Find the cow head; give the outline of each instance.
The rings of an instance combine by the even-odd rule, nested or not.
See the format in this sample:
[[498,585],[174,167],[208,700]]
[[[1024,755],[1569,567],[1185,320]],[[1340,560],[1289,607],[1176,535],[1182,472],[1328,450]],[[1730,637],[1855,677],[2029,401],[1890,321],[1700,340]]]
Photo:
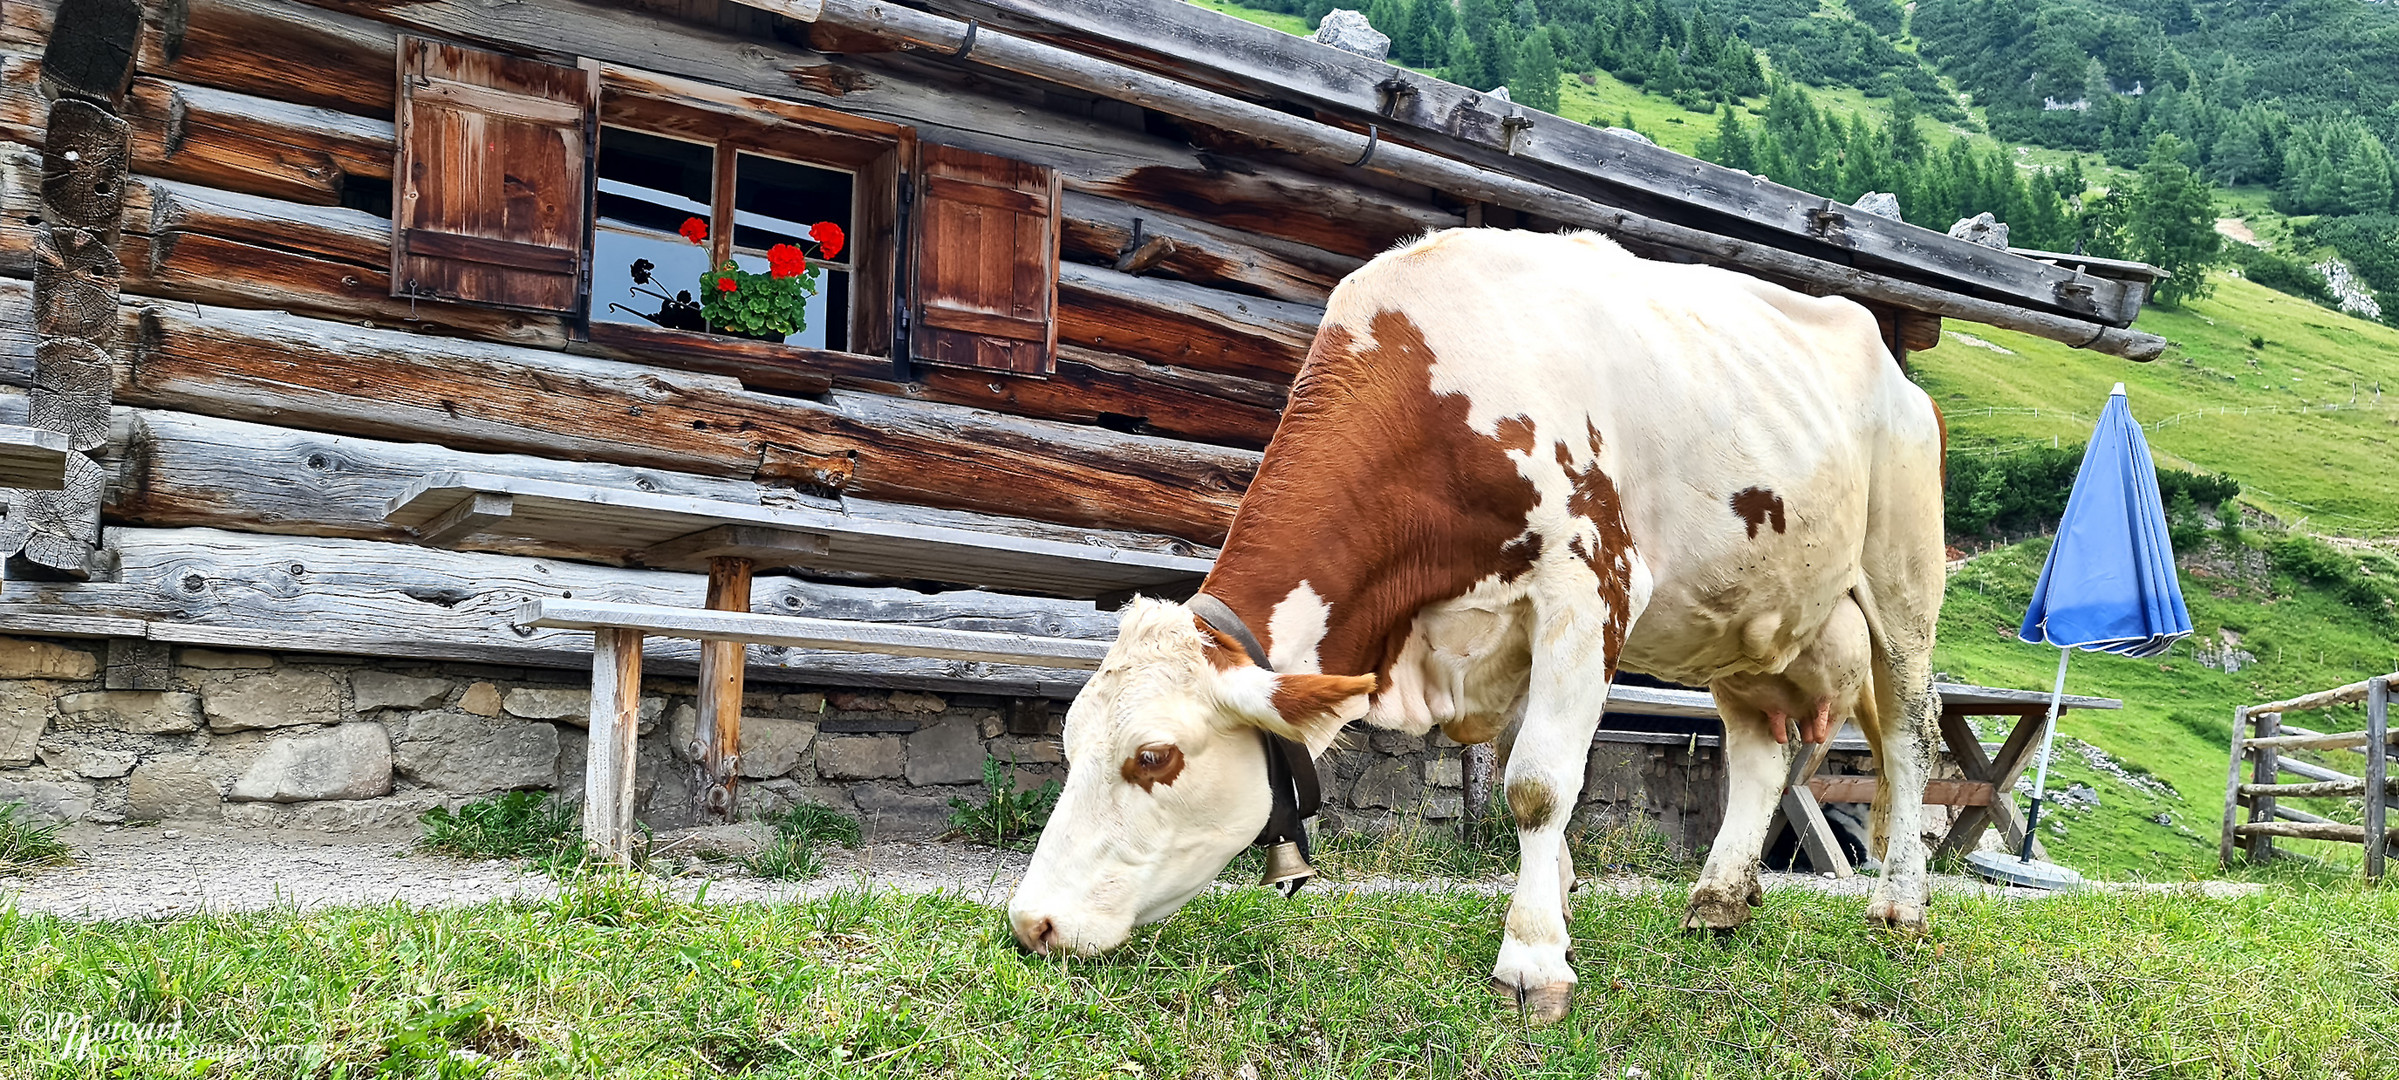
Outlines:
[[1272,807],[1261,728],[1300,741],[1319,753],[1347,721],[1365,713],[1375,678],[1272,673],[1253,664],[1237,643],[1207,628],[1180,604],[1137,599],[1122,615],[1118,640],[1068,711],[1064,732],[1069,771],[1065,787],[1008,910],[1014,934],[1031,951],[1093,955],[1125,943],[1134,926],[1167,918],[1207,885],[1262,830]]

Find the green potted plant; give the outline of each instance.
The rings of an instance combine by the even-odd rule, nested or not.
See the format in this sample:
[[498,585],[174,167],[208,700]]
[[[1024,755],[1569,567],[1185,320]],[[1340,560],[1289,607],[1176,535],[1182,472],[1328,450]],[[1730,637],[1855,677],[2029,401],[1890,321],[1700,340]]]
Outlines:
[[[818,291],[822,270],[808,265],[809,253],[796,244],[777,244],[767,250],[768,269],[764,274],[745,270],[729,259],[700,277],[698,293],[702,313],[711,329],[719,333],[778,342],[806,328],[806,305]],[[836,258],[847,240],[841,228],[830,221],[812,225],[808,244],[816,248],[817,259]],[[693,243],[705,243],[709,235],[706,221],[693,216],[678,231]]]

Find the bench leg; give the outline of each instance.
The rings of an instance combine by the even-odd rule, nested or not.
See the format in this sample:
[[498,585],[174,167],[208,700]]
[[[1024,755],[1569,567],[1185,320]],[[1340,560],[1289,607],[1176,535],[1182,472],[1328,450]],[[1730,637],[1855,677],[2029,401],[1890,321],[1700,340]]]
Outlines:
[[[694,787],[698,820],[724,824],[733,823],[738,803],[740,719],[747,648],[741,642],[702,641],[698,709],[698,773]],[[707,604],[709,610],[747,613],[750,609],[753,562],[745,557],[711,558]]]
[[633,630],[604,629],[596,630],[583,816],[583,828],[587,851],[593,858],[622,867],[631,865],[634,844],[633,805],[641,679],[642,635]]

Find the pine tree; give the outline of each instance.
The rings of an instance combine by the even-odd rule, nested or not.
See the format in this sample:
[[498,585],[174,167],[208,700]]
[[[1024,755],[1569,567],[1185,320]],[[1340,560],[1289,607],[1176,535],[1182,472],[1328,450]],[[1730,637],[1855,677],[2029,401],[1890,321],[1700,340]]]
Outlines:
[[1462,26],[1451,33],[1443,77],[1448,81],[1479,90],[1488,91],[1498,84],[1490,75],[1482,50],[1478,47],[1469,33]]
[[1563,74],[1550,27],[1542,27],[1524,38],[1522,45],[1516,50],[1509,83],[1513,100],[1528,107],[1554,113],[1559,110],[1560,84]]
[[2188,147],[2171,134],[2158,137],[2141,169],[2125,227],[2134,257],[2166,269],[2172,276],[2158,283],[2154,299],[2161,307],[2177,308],[2186,300],[2203,297],[2210,291],[2206,270],[2222,260],[2222,238],[2214,229],[2216,211],[2211,186],[2183,162]]
[[1701,157],[1727,167],[1753,173],[1759,171],[1754,143],[1746,127],[1739,118],[1739,108],[1727,107],[1720,111],[1716,133],[1700,147]]

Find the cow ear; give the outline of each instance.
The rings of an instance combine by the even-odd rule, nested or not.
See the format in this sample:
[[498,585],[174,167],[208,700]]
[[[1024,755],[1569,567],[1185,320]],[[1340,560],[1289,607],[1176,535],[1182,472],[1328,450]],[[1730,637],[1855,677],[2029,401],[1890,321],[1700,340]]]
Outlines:
[[1321,751],[1345,723],[1364,716],[1378,683],[1374,676],[1339,676],[1304,673],[1276,674],[1247,665],[1216,673],[1218,702],[1239,720],[1309,745],[1312,751]]

